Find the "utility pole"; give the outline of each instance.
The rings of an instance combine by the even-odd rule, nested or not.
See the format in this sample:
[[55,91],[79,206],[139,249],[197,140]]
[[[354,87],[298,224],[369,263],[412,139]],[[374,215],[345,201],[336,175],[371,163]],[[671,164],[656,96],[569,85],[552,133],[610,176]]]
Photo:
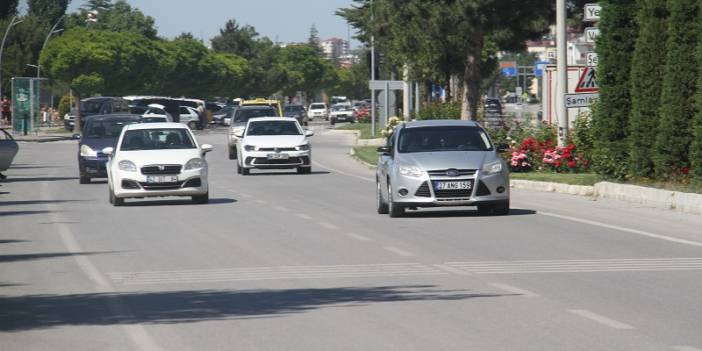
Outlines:
[[[373,0],[371,0],[370,6],[371,14],[371,81],[376,80],[375,73],[375,53],[373,28],[374,19],[373,4]],[[374,138],[376,135],[376,115],[375,108],[376,110],[375,95],[375,90],[371,88],[371,134]]]
[[3,97],[2,92],[3,94],[2,87],[2,68],[1,70],[2,64],[2,56],[6,39],[12,27],[24,21],[24,19],[17,21],[16,20],[17,16],[13,16],[4,34],[2,41],[0,45],[0,97]]
[[39,58],[50,38],[53,34],[63,31],[63,29],[61,29],[57,30],[56,28],[65,16],[66,15],[62,15],[56,22],[52,27],[45,39],[39,53],[37,60],[37,78],[40,78],[40,71]]
[[557,42],[557,69],[556,110],[558,118],[558,146],[565,146],[569,125],[568,111],[565,105],[565,95],[568,91],[567,50],[566,15],[566,0],[556,0],[556,10],[557,17],[556,22],[557,26],[556,30]]

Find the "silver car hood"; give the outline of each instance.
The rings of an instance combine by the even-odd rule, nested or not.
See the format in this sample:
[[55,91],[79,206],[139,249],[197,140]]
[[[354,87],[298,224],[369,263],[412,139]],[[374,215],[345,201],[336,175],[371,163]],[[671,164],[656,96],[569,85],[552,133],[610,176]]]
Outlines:
[[445,152],[426,152],[414,153],[398,154],[400,163],[411,166],[417,166],[427,171],[432,170],[459,169],[468,169],[477,170],[481,168],[487,158],[493,159],[493,153],[489,151],[455,151]]

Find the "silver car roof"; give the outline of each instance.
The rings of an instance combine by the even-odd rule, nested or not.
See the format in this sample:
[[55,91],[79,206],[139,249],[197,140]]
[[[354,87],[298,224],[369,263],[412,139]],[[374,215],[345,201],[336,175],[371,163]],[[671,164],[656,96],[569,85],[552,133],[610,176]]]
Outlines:
[[417,121],[409,122],[404,124],[405,128],[428,127],[453,126],[478,127],[481,125],[478,122],[469,120],[423,120],[421,121]]

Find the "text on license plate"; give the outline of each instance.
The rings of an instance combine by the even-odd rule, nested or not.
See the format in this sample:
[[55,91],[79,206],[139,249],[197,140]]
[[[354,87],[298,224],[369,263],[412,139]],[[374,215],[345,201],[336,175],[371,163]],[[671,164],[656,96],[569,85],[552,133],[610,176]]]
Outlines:
[[470,181],[446,181],[442,182],[436,182],[435,185],[435,190],[470,190],[472,187],[472,182]]
[[275,160],[288,159],[289,157],[289,155],[287,154],[277,153],[275,154],[268,154],[267,157],[270,160]]
[[147,183],[174,183],[178,182],[178,177],[176,176],[147,176],[146,179]]

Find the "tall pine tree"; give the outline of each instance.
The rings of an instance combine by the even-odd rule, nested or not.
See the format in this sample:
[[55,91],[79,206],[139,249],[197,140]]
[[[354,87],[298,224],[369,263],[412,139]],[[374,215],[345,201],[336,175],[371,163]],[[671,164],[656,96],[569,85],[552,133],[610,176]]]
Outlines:
[[631,175],[638,177],[654,177],[653,153],[659,118],[659,110],[666,52],[660,49],[666,46],[667,26],[666,20],[668,15],[665,1],[657,0],[641,0],[639,10],[636,17],[639,30],[632,62],[631,81],[631,96],[632,106],[629,123],[629,171]]
[[600,89],[600,98],[593,117],[593,125],[596,137],[593,158],[596,171],[608,177],[617,178],[622,178],[627,174],[628,148],[627,144],[629,113],[631,108],[630,87],[631,64],[638,30],[635,19],[637,0],[604,0],[600,2],[602,9],[601,21],[599,25],[602,33],[597,42],[597,51],[599,55],[597,78]]
[[700,7],[699,0],[668,0],[667,5],[669,14],[668,21],[668,35],[666,49],[667,53],[661,99],[660,117],[654,155],[655,173],[657,178],[665,180],[678,178],[690,168],[689,150],[692,139],[691,121],[695,115],[695,94],[697,89],[698,65],[696,58],[696,52],[699,36],[699,19]]
[[[692,122],[692,143],[689,150],[691,165],[691,171],[693,178],[698,184],[702,182],[702,72],[698,72],[699,75],[697,85],[696,106],[697,110]],[[698,63],[702,62],[702,35],[698,37],[697,60]],[[698,25],[702,27],[702,8],[698,12],[699,20]]]

